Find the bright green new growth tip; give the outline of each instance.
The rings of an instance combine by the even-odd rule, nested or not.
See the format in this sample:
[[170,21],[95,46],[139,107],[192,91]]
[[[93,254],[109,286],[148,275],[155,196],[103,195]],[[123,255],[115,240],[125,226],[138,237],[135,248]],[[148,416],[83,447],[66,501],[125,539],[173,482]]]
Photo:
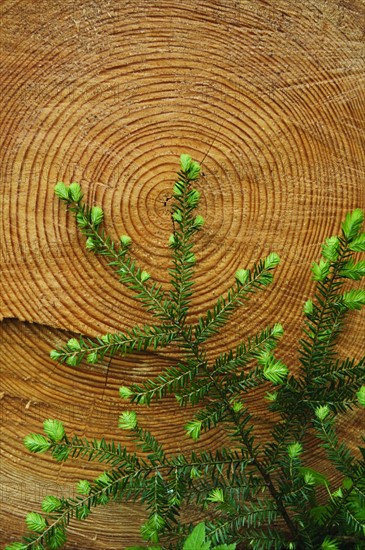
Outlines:
[[[127,332],[109,333],[96,338],[73,337],[62,347],[51,352],[51,359],[76,367],[83,361],[92,364],[100,362],[104,357],[156,349],[173,344],[181,350],[175,363],[147,382],[120,387],[120,397],[132,406],[119,416],[119,426],[123,437],[130,437],[136,445],[136,453],[130,453],[123,444],[67,435],[61,421],[49,419],[44,422],[44,434],[29,434],[23,442],[31,453],[49,453],[58,461],[81,457],[105,463],[105,472],[93,480],[81,480],[77,485],[77,496],[73,498],[46,497],[42,503],[42,512],[29,512],[26,518],[28,533],[22,541],[7,545],[6,550],[54,550],[65,546],[67,525],[72,519],[85,520],[94,508],[114,500],[143,502],[148,517],[141,529],[141,536],[146,543],[133,549],[235,550],[237,543],[256,550],[273,549],[364,549],[365,521],[365,449],[360,447],[356,453],[337,437],[335,425],[338,414],[365,405],[365,349],[360,350],[361,358],[339,358],[336,344],[349,311],[361,309],[365,304],[365,289],[349,287],[348,282],[361,280],[365,275],[365,262],[358,257],[365,249],[364,214],[359,208],[347,214],[340,235],[329,237],[323,245],[322,258],[312,266],[312,276],[316,286],[315,295],[304,304],[304,331],[298,346],[300,368],[294,369],[290,362],[276,357],[275,349],[284,332],[281,324],[274,322],[212,360],[208,359],[207,346],[239,307],[246,304],[252,295],[271,284],[280,257],[274,252],[252,266],[238,269],[227,292],[194,323],[188,322],[193,292],[193,278],[197,259],[194,253],[194,236],[204,225],[204,218],[196,212],[201,194],[192,184],[199,178],[200,165],[184,153],[180,158],[180,169],[173,191],[172,210],[173,231],[167,242],[171,252],[170,289],[164,289],[132,256],[132,239],[125,233],[115,242],[102,228],[104,213],[100,207],[84,204],[81,187],[76,183],[56,185],[55,192],[74,216],[80,232],[85,236],[87,250],[104,256],[120,280],[153,317],[153,324],[132,327]],[[203,433],[216,427],[226,431],[227,447],[215,451],[194,451],[178,454],[168,454],[156,437],[140,425],[136,408],[164,398],[171,392],[181,407],[195,406],[185,427],[186,435],[197,442]],[[254,420],[247,395],[258,388],[266,389],[264,404],[277,421],[267,442],[256,438]],[[315,470],[310,456],[305,452],[309,434],[315,435],[332,468],[337,469],[339,482],[335,485],[327,479],[327,473]],[[184,509],[195,510],[184,515]]]

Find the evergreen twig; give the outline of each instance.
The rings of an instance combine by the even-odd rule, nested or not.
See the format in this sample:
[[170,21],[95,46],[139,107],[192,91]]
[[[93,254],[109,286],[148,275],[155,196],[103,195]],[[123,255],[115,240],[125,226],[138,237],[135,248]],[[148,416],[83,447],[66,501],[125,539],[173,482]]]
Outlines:
[[[140,530],[146,545],[133,548],[202,550],[214,543],[217,550],[234,550],[237,543],[253,549],[365,549],[365,448],[359,447],[361,457],[338,438],[335,425],[337,416],[350,408],[365,407],[365,357],[363,348],[361,359],[339,357],[336,345],[349,312],[365,306],[365,289],[353,287],[348,291],[348,282],[361,280],[365,275],[365,261],[357,258],[365,249],[364,214],[359,208],[347,214],[340,235],[328,238],[323,246],[322,259],[311,268],[316,287],[314,299],[305,302],[303,338],[299,342],[300,372],[294,376],[289,365],[275,356],[275,349],[284,331],[277,322],[210,361],[206,345],[253,294],[271,285],[279,257],[273,252],[249,269],[239,269],[229,290],[195,324],[188,322],[193,293],[193,280],[196,258],[193,251],[194,236],[204,225],[203,217],[195,213],[201,194],[191,186],[199,178],[200,166],[187,155],[181,155],[179,176],[173,190],[171,248],[170,291],[165,291],[132,257],[130,236],[122,235],[117,244],[102,230],[103,210],[99,207],[85,205],[79,184],[57,184],[55,192],[74,215],[79,229],[86,236],[86,249],[106,257],[121,281],[154,317],[154,323],[93,339],[84,337],[72,338],[62,347],[51,352],[53,360],[75,366],[83,362],[98,363],[106,356],[158,349],[173,343],[181,350],[177,361],[154,378],[140,384],[120,387],[120,396],[134,405],[148,405],[172,392],[181,406],[200,405],[184,428],[188,436],[197,441],[205,430],[224,428],[232,448],[170,455],[153,434],[139,425],[137,413],[133,410],[124,411],[119,418],[119,427],[130,436],[136,449],[131,454],[122,443],[68,436],[59,420],[48,419],[44,423],[44,434],[30,434],[25,439],[26,448],[33,453],[49,453],[58,461],[81,458],[106,464],[106,471],[93,481],[80,480],[75,498],[46,497],[42,503],[42,513],[30,512],[25,519],[29,532],[22,541],[9,544],[7,550],[55,550],[65,545],[67,528],[72,519],[85,520],[94,508],[112,500],[137,501],[145,505],[149,517]],[[263,385],[267,387],[267,407],[279,418],[269,440],[261,443],[256,437],[253,416],[245,396],[253,389]],[[307,433],[316,433],[318,443],[341,478],[340,485],[333,488],[324,474],[313,469],[304,454]],[[184,522],[179,512],[192,503],[204,514],[205,523]],[[327,500],[320,491],[324,485],[328,495]]]

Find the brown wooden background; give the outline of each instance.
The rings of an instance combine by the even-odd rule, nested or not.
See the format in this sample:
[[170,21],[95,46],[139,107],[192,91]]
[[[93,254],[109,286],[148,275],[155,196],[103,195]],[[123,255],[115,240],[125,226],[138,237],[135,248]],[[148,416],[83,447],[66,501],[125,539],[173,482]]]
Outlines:
[[[99,259],[87,254],[72,220],[52,194],[56,181],[80,181],[90,200],[104,207],[107,228],[114,237],[126,232],[132,236],[137,260],[161,282],[168,282],[166,242],[170,233],[169,195],[180,152],[187,152],[203,164],[202,212],[207,222],[197,241],[198,268],[193,319],[204,312],[231,283],[234,272],[275,249],[283,258],[274,287],[254,300],[250,308],[235,315],[230,329],[210,344],[213,356],[266,324],[281,321],[288,332],[280,354],[294,369],[297,364],[294,345],[299,333],[302,305],[312,289],[308,271],[325,237],[337,232],[345,212],[355,207],[365,207],[364,165],[365,63],[365,4],[363,0],[208,0],[98,0],[3,0],[0,5],[1,111],[1,205],[0,400],[1,422],[0,543],[16,541],[24,531],[23,517],[48,494],[72,494],[76,480],[96,474],[97,468],[71,462],[60,466],[46,457],[33,458],[23,449],[22,438],[31,431],[40,431],[43,418],[60,418],[71,433],[120,438],[116,420],[123,406],[118,397],[118,386],[153,375],[169,363],[169,353],[145,354],[77,369],[57,366],[49,360],[49,350],[76,334],[96,335],[150,320]],[[87,524],[73,524],[67,548],[96,549],[119,549],[136,542],[144,511],[136,507],[110,506],[96,512]],[[144,423],[162,438],[171,452],[186,447],[181,428],[190,411],[177,415],[172,399],[164,405],[141,413]],[[342,343],[342,352],[359,357],[364,348],[365,315],[352,318],[352,331]],[[271,425],[259,395],[253,400],[260,433],[268,433]],[[345,431],[352,442],[361,430],[359,417],[354,415]],[[214,433],[204,440],[204,445],[220,446],[224,436]]]

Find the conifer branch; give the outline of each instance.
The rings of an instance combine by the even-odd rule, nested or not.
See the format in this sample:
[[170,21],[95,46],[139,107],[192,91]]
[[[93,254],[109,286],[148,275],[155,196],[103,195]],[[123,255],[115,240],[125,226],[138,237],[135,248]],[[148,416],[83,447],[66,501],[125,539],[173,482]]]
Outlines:
[[[187,550],[194,539],[205,545],[205,526],[183,521],[180,512],[191,503],[205,515],[209,542],[220,543],[219,550],[232,550],[239,541],[255,550],[290,548],[298,550],[332,550],[341,547],[358,550],[365,532],[365,448],[358,447],[363,458],[359,459],[336,434],[335,421],[338,414],[350,408],[365,407],[365,357],[340,359],[336,344],[349,311],[365,306],[365,290],[347,286],[365,277],[365,261],[357,258],[365,250],[364,213],[358,209],[348,214],[343,222],[341,235],[328,238],[323,246],[321,260],[311,266],[316,287],[314,299],[306,301],[304,334],[299,347],[301,370],[296,376],[290,372],[290,365],[275,356],[274,351],[283,332],[280,324],[268,327],[210,361],[206,342],[226,324],[235,310],[247,302],[248,297],[271,284],[279,258],[274,252],[251,268],[236,271],[235,282],[195,324],[187,322],[193,291],[193,278],[196,259],[193,252],[194,236],[205,220],[194,212],[201,194],[190,186],[199,176],[200,166],[187,155],[181,155],[177,182],[174,186],[172,212],[173,232],[169,240],[172,259],[170,290],[166,291],[131,257],[131,238],[123,234],[118,245],[101,229],[103,214],[101,207],[85,205],[80,185],[57,183],[56,194],[75,216],[79,229],[86,237],[86,249],[106,257],[121,281],[161,324],[146,325],[92,339],[82,336],[70,339],[65,345],[51,352],[52,359],[76,366],[85,358],[91,364],[114,355],[161,348],[175,342],[179,349],[179,358],[156,377],[140,384],[120,387],[120,397],[134,404],[145,405],[173,393],[181,406],[200,405],[185,426],[186,434],[196,441],[205,430],[223,428],[232,448],[175,454],[170,454],[153,434],[139,425],[137,412],[125,409],[119,418],[119,426],[132,440],[136,451],[129,453],[123,444],[66,435],[62,422],[50,419],[44,421],[44,434],[29,434],[23,442],[31,453],[49,453],[57,461],[82,458],[106,464],[108,469],[94,481],[80,480],[77,498],[63,499],[50,495],[41,503],[44,515],[33,511],[27,515],[26,524],[30,532],[22,541],[7,545],[6,550],[56,550],[65,544],[67,527],[72,518],[84,521],[94,508],[115,499],[143,503],[149,516],[141,529],[141,537],[155,545],[155,550]],[[264,383],[269,387],[266,397],[269,411],[279,416],[268,441],[257,441],[254,418],[245,395]],[[329,463],[335,466],[342,476],[342,486],[331,492],[329,481],[323,473],[312,469],[305,455],[306,433],[316,432],[319,447],[327,452]],[[324,487],[328,493],[327,502],[320,501],[318,487]]]
[[248,270],[240,270],[236,272],[236,279],[235,284],[227,291],[227,296],[218,298],[216,303],[212,310],[208,310],[204,318],[200,318],[195,328],[195,338],[196,344],[201,344],[210,337],[217,333],[217,331],[225,325],[231,315],[238,307],[242,305],[242,300],[247,300],[250,294],[269,285],[273,281],[273,276],[271,272],[278,264],[280,260],[279,256],[272,252],[268,257],[253,266],[252,272]]
[[264,502],[259,500],[253,504],[248,505],[236,503],[236,506],[232,506],[228,519],[218,519],[213,525],[209,524],[207,526],[209,536],[214,543],[224,543],[227,539],[227,535],[232,536],[232,534],[240,541],[250,541],[252,534],[251,528],[255,529],[259,524],[265,524],[269,526],[274,522],[278,515],[277,509],[272,501]]
[[170,292],[170,297],[174,305],[172,309],[175,321],[179,323],[183,323],[186,317],[192,293],[193,278],[193,268],[196,262],[196,258],[193,252],[193,243],[191,239],[194,233],[200,229],[205,222],[201,215],[193,216],[194,209],[198,206],[200,194],[196,189],[191,189],[191,183],[200,177],[200,167],[198,163],[192,161],[188,155],[181,155],[181,170],[178,174],[179,178],[174,187],[173,194],[172,219],[174,223],[174,231],[170,237],[169,243],[172,250],[172,255],[173,269],[169,270],[171,277],[172,290]]
[[105,356],[112,357],[117,354],[124,355],[137,351],[144,351],[148,348],[155,349],[166,346],[178,337],[178,332],[172,327],[165,325],[160,326],[150,325],[145,325],[141,327],[135,327],[124,333],[108,333],[94,340],[81,337],[79,339],[75,338],[71,338],[65,346],[52,350],[50,354],[51,358],[61,363],[64,362],[72,366],[76,366],[80,364],[83,359],[86,358],[87,363],[96,363],[102,360]]
[[[307,302],[305,308],[307,319],[306,339],[301,341],[302,346],[301,352],[301,360],[306,376],[306,383],[310,386],[310,380],[335,358],[334,346],[342,328],[344,317],[349,309],[357,309],[357,303],[344,301],[340,291],[344,284],[344,279],[350,278],[359,279],[365,275],[365,271],[358,268],[358,264],[354,264],[352,260],[353,251],[351,247],[362,238],[361,229],[364,217],[363,213],[359,210],[355,210],[352,214],[348,214],[342,226],[342,236],[329,238],[323,246],[323,258],[319,264],[314,263],[312,269],[314,279],[317,283],[316,304],[311,301]],[[365,291],[359,291],[358,297],[360,305],[365,299]]]
[[55,189],[57,196],[67,204],[69,211],[74,214],[80,232],[87,237],[86,248],[94,253],[110,258],[108,265],[112,266],[118,275],[121,282],[134,291],[136,296],[148,310],[164,321],[171,322],[171,315],[168,309],[166,299],[162,287],[155,282],[147,283],[151,276],[148,272],[137,266],[137,262],[130,257],[129,250],[132,241],[128,235],[122,235],[120,239],[120,245],[116,245],[100,228],[104,215],[103,210],[99,207],[90,207],[82,203],[83,196],[78,185],[78,193],[73,192],[72,184],[68,187],[62,183],[58,183]]

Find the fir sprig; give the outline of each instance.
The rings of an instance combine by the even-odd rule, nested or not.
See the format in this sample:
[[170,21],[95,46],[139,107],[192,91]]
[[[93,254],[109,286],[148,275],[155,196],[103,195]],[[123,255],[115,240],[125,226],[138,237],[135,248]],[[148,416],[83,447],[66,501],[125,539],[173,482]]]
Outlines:
[[194,217],[193,212],[199,203],[200,195],[199,190],[191,188],[191,183],[199,178],[200,172],[200,165],[192,160],[188,155],[181,155],[181,170],[178,174],[179,178],[173,189],[173,195],[174,201],[171,214],[173,222],[174,231],[170,237],[169,244],[172,250],[172,256],[173,268],[170,270],[172,290],[170,291],[171,309],[175,320],[179,323],[183,323],[188,311],[190,300],[192,295],[193,275],[193,268],[196,262],[196,258],[193,252],[193,244],[192,237],[196,231],[200,229],[204,223],[204,219],[199,215]]
[[166,346],[171,342],[178,337],[178,332],[175,327],[165,326],[146,325],[141,327],[133,327],[131,330],[124,333],[108,333],[94,340],[82,338],[71,338],[66,345],[51,351],[50,357],[59,362],[65,362],[72,366],[78,366],[85,358],[87,363],[91,364],[100,362],[105,356],[112,357],[116,354],[125,355],[134,351],[143,351],[149,348],[155,349]]
[[[274,252],[252,266],[238,269],[229,290],[195,323],[188,322],[192,303],[195,265],[194,236],[204,226],[204,219],[196,213],[201,193],[192,185],[199,178],[200,166],[187,155],[181,155],[177,181],[173,187],[171,212],[173,231],[168,241],[171,253],[170,288],[165,290],[133,257],[131,237],[124,234],[115,242],[103,229],[104,212],[101,207],[86,205],[80,185],[57,183],[55,193],[75,217],[78,229],[86,238],[86,250],[106,258],[121,282],[153,317],[154,324],[132,327],[124,332],[109,333],[93,339],[85,336],[73,337],[63,346],[51,352],[52,359],[75,367],[83,361],[97,364],[106,357],[158,349],[173,344],[179,349],[178,359],[152,379],[120,388],[120,397],[132,406],[118,417],[121,435],[132,440],[135,450],[131,453],[123,443],[68,435],[60,421],[48,418],[44,423],[44,434],[28,434],[23,442],[31,453],[49,453],[58,462],[80,458],[105,464],[105,471],[93,480],[79,480],[76,497],[67,499],[48,495],[42,503],[42,511],[29,512],[25,521],[29,532],[22,541],[7,545],[7,550],[50,550],[64,547],[69,521],[86,519],[94,508],[114,500],[144,503],[148,517],[141,529],[141,536],[149,546],[135,546],[152,550],[207,550],[215,543],[215,550],[233,550],[238,542],[257,550],[273,549],[324,550],[364,548],[365,524],[365,449],[360,447],[360,455],[349,448],[336,433],[336,416],[354,407],[365,407],[365,350],[360,350],[361,359],[339,357],[337,343],[349,312],[365,306],[365,289],[349,286],[365,277],[365,261],[358,257],[365,249],[364,214],[359,208],[347,214],[339,235],[329,237],[322,246],[322,258],[312,266],[312,277],[315,283],[314,297],[305,303],[303,336],[299,344],[300,371],[295,375],[291,364],[275,350],[284,330],[275,320],[267,327],[211,360],[207,351],[210,338],[215,337],[237,309],[246,304],[251,296],[271,284],[280,257]],[[168,453],[154,434],[141,426],[135,407],[162,399],[169,393],[174,394],[181,407],[196,407],[185,427],[186,435],[197,442],[208,429],[224,430],[232,448],[195,451],[177,454]],[[269,439],[265,442],[256,436],[254,411],[247,396],[259,386],[264,387],[267,408],[277,419]],[[340,486],[332,487],[324,472],[314,470],[305,453],[308,433],[316,434],[318,443],[341,478]],[[193,518],[183,521],[181,511],[192,504],[206,520],[194,526]]]
[[243,300],[247,300],[249,294],[267,286],[272,282],[273,278],[272,271],[278,264],[280,260],[279,256],[272,252],[268,257],[253,266],[252,270],[240,270],[236,272],[236,279],[235,283],[228,291],[226,297],[220,297],[212,310],[208,310],[205,316],[200,318],[195,330],[195,335],[196,343],[200,344],[215,334],[218,330],[224,326],[229,319],[230,315],[241,305]]

